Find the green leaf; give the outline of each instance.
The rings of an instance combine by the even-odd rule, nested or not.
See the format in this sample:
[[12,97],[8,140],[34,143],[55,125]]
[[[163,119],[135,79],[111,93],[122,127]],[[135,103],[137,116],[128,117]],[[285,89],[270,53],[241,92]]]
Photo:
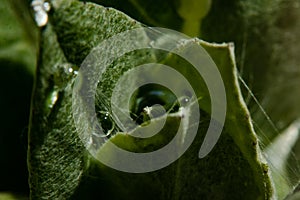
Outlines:
[[[199,101],[202,112],[199,131],[193,144],[181,158],[167,167],[157,171],[139,174],[120,172],[105,166],[91,156],[80,139],[74,123],[72,109],[72,87],[77,74],[72,72],[77,69],[92,49],[105,39],[123,31],[141,27],[139,23],[118,11],[93,4],[74,1],[60,0],[53,3],[52,10],[49,14],[49,23],[42,32],[42,39],[40,59],[32,109],[32,116],[30,128],[30,137],[29,164],[31,195],[31,199],[52,198],[77,199],[90,198],[127,199],[129,195],[131,199],[188,199],[201,197],[211,199],[270,199],[274,196],[267,166],[263,160],[252,125],[249,113],[243,99],[239,88],[232,44],[210,44],[196,39],[187,41],[204,47],[217,65],[225,85],[227,100],[227,115],[224,129],[218,143],[210,154],[202,159],[198,158],[199,149],[203,141],[210,120],[210,113],[208,95],[206,90],[197,89],[201,97]],[[180,114],[168,115],[166,127],[157,135],[151,138],[143,140],[135,139],[123,133],[118,133],[109,140],[128,150],[143,152],[159,148],[171,139],[179,122]],[[103,76],[97,92],[103,92],[104,96],[109,99],[113,88],[117,80],[123,73],[140,64],[153,59],[153,54],[134,53],[114,62]],[[194,86],[205,85],[201,78],[192,75],[188,65],[181,60],[171,55],[163,59],[163,63],[173,65],[176,70],[181,68]],[[115,155],[104,145],[99,151],[103,151],[110,159],[115,159]],[[159,118],[149,123],[158,124],[161,119]],[[105,105],[98,105],[100,109],[105,107]],[[193,125],[189,124],[185,129]]]
[[159,27],[163,27],[170,28],[176,30],[180,30],[183,22],[184,21],[177,12],[176,8],[179,3],[179,0],[174,1],[170,0],[160,1],[156,0],[156,1],[129,0],[121,1],[96,0],[95,0],[92,0],[92,2],[108,7],[112,7],[117,9],[123,12],[141,22],[147,25]]
[[[287,0],[272,1],[268,0],[256,1],[231,1],[225,2],[221,0],[213,0],[210,12],[202,22],[201,35],[202,39],[213,42],[234,42],[236,49],[236,56],[237,66],[241,75],[279,131],[274,130],[274,127],[270,126],[270,122],[255,101],[251,97],[248,90],[244,91],[245,97],[248,97],[247,102],[253,118],[258,128],[262,130],[257,132],[263,144],[267,144],[291,123],[299,117],[299,79],[299,65],[300,61],[298,55],[299,50],[300,18],[300,14],[299,1]],[[280,97],[285,97],[283,102]]]
[[299,184],[294,188],[293,192],[288,195],[285,199],[286,200],[296,200],[300,198],[299,185]]
[[[299,67],[300,61],[298,55],[299,50],[300,20],[300,14],[299,0],[254,0],[246,2],[242,0],[233,1],[211,0],[196,1],[192,0],[182,1],[165,0],[163,1],[157,0],[148,1],[136,0],[128,0],[122,1],[112,0],[89,0],[91,1],[106,6],[112,7],[122,11],[132,17],[149,26],[165,27],[179,31],[194,37],[195,36],[209,42],[234,42],[235,48],[237,67],[246,83],[253,92],[275,125],[280,131],[276,131],[266,118],[265,114],[253,99],[246,88],[242,88],[243,92],[252,115],[257,125],[265,133],[257,132],[265,145],[269,141],[263,138],[265,134],[271,140],[282,130],[299,117],[300,109],[298,104],[300,96],[298,92],[298,87],[300,78]],[[278,96],[284,95],[286,100],[283,103]],[[285,92],[292,90],[294,95]],[[282,117],[282,112],[288,113]]]
[[[252,117],[254,126],[257,132],[262,148],[266,148],[279,135],[295,120],[299,118],[300,108],[299,104],[300,96],[299,89],[300,81],[300,73],[299,69],[300,61],[299,53],[300,19],[300,0],[281,0],[275,1],[271,0],[245,1],[241,0],[233,1],[212,0],[209,9],[205,10],[206,15],[200,20],[195,20],[200,17],[202,12],[194,12],[194,10],[200,11],[199,6],[207,4],[210,1],[198,1],[197,4],[193,4],[194,1],[159,1],[143,2],[136,0],[126,1],[125,5],[120,1],[92,0],[93,1],[107,6],[111,6],[121,10],[147,25],[156,26],[160,26],[175,29],[210,42],[233,42],[235,46],[235,51],[237,67],[242,78],[242,90]],[[293,168],[298,168],[299,162],[292,163]],[[295,154],[299,155],[299,149]],[[193,19],[189,23],[189,18]],[[286,146],[287,150],[291,147]],[[177,26],[173,24],[175,21]]]
[[[37,71],[37,79],[35,85],[31,116],[29,143],[29,164],[31,196],[32,199],[48,198],[70,198],[79,183],[88,161],[87,153],[75,129],[71,107],[72,90],[71,86],[75,76],[76,75],[68,70],[72,69],[76,70],[92,48],[98,44],[103,40],[120,32],[141,26],[133,20],[118,11],[87,3],[86,4],[75,1],[56,1],[52,8],[52,12],[49,16],[49,23],[42,32],[39,65]],[[118,63],[116,69],[128,67],[126,62],[124,63]]]

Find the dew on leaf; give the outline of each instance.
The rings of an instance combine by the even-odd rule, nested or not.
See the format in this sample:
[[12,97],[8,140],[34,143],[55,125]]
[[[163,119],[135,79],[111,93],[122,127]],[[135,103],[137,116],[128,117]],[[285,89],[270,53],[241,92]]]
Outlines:
[[68,72],[72,73],[73,72],[73,68],[69,68],[68,71]]
[[46,25],[48,21],[48,17],[47,13],[42,10],[39,10],[35,12],[35,20],[38,26],[41,27],[45,26]]
[[70,63],[64,63],[53,66],[55,70],[54,75],[54,80],[55,86],[61,89],[64,89],[69,81],[73,78],[78,74],[78,67]]
[[78,67],[73,65],[71,66],[67,66],[65,67],[66,73],[73,74],[77,75],[78,73]]
[[157,108],[158,109],[153,109],[154,104],[155,105],[159,105],[163,107],[165,111],[171,112],[175,112],[178,111],[177,98],[175,94],[167,88],[161,85],[157,84],[146,84],[138,89],[138,90],[134,92],[130,101],[131,106],[130,111],[131,118],[139,124],[141,124],[149,119],[149,117],[147,117],[150,113],[154,115],[155,116],[161,116],[162,110]]
[[47,101],[47,107],[51,109],[53,108],[58,99],[59,93],[57,90],[53,90],[50,94]]
[[36,23],[38,27],[42,27],[46,25],[48,22],[48,16],[47,12],[50,11],[51,8],[50,3],[43,0],[33,0],[31,3],[31,5],[34,11],[34,16]]

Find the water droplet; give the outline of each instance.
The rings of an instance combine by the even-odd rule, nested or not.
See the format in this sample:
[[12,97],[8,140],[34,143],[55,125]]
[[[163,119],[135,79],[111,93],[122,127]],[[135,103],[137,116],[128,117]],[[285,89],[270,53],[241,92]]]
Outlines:
[[52,109],[55,104],[56,103],[58,99],[59,93],[57,90],[53,90],[49,95],[47,102],[47,107],[51,109]]
[[161,105],[164,109],[165,111],[170,113],[177,112],[178,110],[178,103],[177,98],[173,92],[167,88],[161,85],[157,84],[146,84],[141,87],[137,90],[134,93],[131,97],[130,102],[130,114],[131,118],[139,124],[141,124],[147,120],[149,119],[149,115],[150,113],[154,116],[160,117],[163,113],[160,108],[154,109],[155,112],[152,113],[153,107],[155,105]]
[[115,129],[115,125],[111,117],[111,114],[107,111],[99,111],[97,115],[97,120],[99,120],[97,124],[96,132],[104,131],[102,132],[105,134],[93,133],[96,137],[96,135],[99,137],[110,137],[110,136]]
[[49,2],[45,2],[44,0],[33,0],[31,4],[32,7],[34,11],[34,15],[35,19],[36,22],[39,27],[42,27],[46,25],[48,21],[48,16],[47,12],[50,11],[51,7]]
[[35,18],[36,22],[39,27],[42,27],[46,25],[48,21],[48,17],[47,13],[41,10],[37,11],[35,14]]
[[59,92],[58,90],[54,90],[49,93],[48,94],[48,98],[47,98],[45,106],[47,111],[48,115],[50,114],[52,109],[53,109],[54,105],[56,104],[59,97]]
[[63,67],[66,69],[64,69],[66,73],[70,74],[74,74],[77,75],[78,73],[78,67],[73,65],[68,64]]

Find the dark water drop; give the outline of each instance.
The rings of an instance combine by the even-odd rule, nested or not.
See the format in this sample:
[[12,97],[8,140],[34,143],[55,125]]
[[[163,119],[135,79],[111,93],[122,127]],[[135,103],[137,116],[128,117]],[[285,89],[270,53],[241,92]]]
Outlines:
[[[146,121],[150,119],[150,118],[146,116],[148,115],[147,110],[154,105],[159,105],[163,106],[167,113],[168,112],[177,112],[179,109],[179,104],[176,95],[169,89],[161,85],[157,84],[146,84],[134,92],[130,100],[130,114],[131,118],[139,124],[141,124]],[[155,117],[159,117],[159,113],[158,115],[155,115]]]

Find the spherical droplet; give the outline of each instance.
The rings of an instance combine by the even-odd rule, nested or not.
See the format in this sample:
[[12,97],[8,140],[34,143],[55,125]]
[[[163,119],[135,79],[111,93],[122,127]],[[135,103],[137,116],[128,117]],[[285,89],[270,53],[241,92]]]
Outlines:
[[49,2],[45,2],[44,0],[33,0],[31,4],[32,7],[34,11],[34,16],[37,26],[41,27],[45,26],[48,22],[48,16],[47,12],[50,11],[51,7]]

